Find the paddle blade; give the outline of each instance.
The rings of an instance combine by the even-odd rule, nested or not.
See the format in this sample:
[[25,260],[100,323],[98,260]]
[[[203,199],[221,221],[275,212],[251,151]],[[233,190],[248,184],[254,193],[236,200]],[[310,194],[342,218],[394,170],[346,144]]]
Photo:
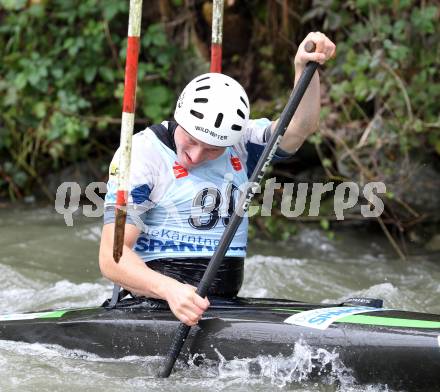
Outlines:
[[170,348],[167,354],[166,361],[163,367],[159,372],[158,377],[163,378],[168,378],[170,375],[181,350],[186,340],[189,333],[191,327],[181,323],[180,324],[171,344]]

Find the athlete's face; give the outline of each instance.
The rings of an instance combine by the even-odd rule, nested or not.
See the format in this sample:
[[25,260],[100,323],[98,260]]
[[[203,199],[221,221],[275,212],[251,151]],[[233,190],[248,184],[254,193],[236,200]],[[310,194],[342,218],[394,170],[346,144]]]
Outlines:
[[178,124],[174,135],[178,162],[188,170],[197,166],[198,166],[207,161],[216,159],[224,153],[226,147],[219,147],[207,144],[196,139],[188,133]]

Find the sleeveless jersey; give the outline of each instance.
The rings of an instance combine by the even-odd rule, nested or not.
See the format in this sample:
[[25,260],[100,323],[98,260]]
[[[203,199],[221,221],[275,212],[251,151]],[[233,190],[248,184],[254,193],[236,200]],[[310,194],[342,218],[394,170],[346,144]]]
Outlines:
[[[177,162],[174,141],[174,131],[177,124],[168,122],[153,126],[133,135],[127,222],[135,225],[142,230],[133,249],[145,262],[165,258],[197,258],[210,257],[218,245],[220,238],[228,223],[239,197],[245,186],[265,145],[271,122],[267,119],[249,120],[240,143],[232,147],[227,147],[222,155],[215,160],[207,161],[197,167],[187,170]],[[116,203],[117,179],[119,156],[119,149],[111,162],[105,202],[104,224],[114,222],[114,207]],[[246,253],[248,220],[245,215],[226,253],[226,257],[244,257]],[[283,156],[280,150],[278,159]]]

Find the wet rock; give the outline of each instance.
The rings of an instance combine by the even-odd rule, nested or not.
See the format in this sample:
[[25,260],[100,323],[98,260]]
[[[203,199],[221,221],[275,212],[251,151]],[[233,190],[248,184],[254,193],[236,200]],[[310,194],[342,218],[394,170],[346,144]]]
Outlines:
[[430,251],[440,251],[440,233],[433,235],[432,237],[426,245],[425,248]]
[[401,164],[399,168],[399,177],[394,181],[391,179],[385,182],[388,192],[392,192],[398,199],[402,200],[420,215],[426,215],[425,221],[440,222],[440,173],[432,163],[422,162],[420,160],[415,162],[413,161],[407,164]]
[[[423,222],[440,222],[440,181],[440,167],[438,163],[438,158],[431,155],[422,150],[411,152],[407,157],[396,150],[389,151],[368,149],[362,152],[358,150],[357,155],[364,168],[370,175],[372,179],[367,180],[364,174],[362,178],[363,182],[374,181],[384,182],[389,198],[389,204],[397,218],[403,221],[410,221],[424,215]],[[337,167],[340,174],[357,182],[359,177],[359,169],[349,158],[348,154],[342,152],[337,162]]]
[[80,186],[82,195],[83,195],[87,186],[92,182],[106,181],[107,180],[105,171],[103,165],[98,162],[87,161],[73,164],[61,170],[48,175],[45,182],[47,188],[51,195],[53,195],[54,199],[58,188],[63,182],[72,182],[77,184]]

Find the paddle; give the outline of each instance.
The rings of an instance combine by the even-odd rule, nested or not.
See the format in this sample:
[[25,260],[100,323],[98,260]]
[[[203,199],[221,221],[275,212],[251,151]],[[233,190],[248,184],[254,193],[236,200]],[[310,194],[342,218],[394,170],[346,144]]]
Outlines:
[[[283,135],[287,128],[318,66],[317,62],[309,62],[306,66],[301,76],[292,92],[276,126],[263,152],[249,181],[250,185],[245,193],[243,193],[233,214],[220,240],[219,245],[215,251],[199,284],[196,292],[200,297],[205,297],[216,275],[218,269],[236,232],[251,201],[257,190],[265,171],[274,155]],[[165,378],[169,376],[179,355],[185,341],[189,333],[191,327],[181,323],[180,324],[169,349],[164,366],[159,373],[159,377]],[[313,42],[307,42],[305,48],[308,53],[315,51],[315,46]]]

